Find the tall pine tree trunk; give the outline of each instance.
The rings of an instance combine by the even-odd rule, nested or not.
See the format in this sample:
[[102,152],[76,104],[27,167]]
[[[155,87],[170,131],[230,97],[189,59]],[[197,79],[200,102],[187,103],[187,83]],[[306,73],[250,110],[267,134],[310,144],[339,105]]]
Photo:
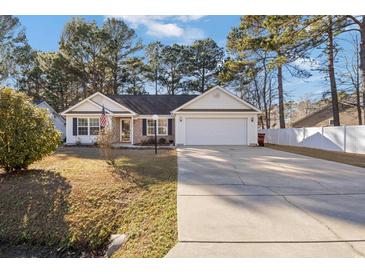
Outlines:
[[356,90],[356,104],[358,116],[358,124],[361,125],[362,125],[362,118],[361,103],[360,90],[358,87]]
[[284,103],[283,84],[283,80],[282,69],[282,65],[279,65],[277,69],[278,69],[278,75],[277,73],[278,81],[278,90],[279,108],[279,114],[280,128],[285,128],[285,124],[284,107]]
[[175,90],[174,85],[174,73],[172,73],[171,76],[171,94],[169,95],[175,95],[174,92],[175,94],[174,88]]
[[155,69],[155,95],[158,95],[158,71],[159,70]]
[[118,82],[117,84],[118,80],[117,81],[118,76],[116,72],[114,73],[113,74],[113,93],[114,95],[118,94]]
[[328,38],[327,48],[328,62],[328,70],[330,82],[330,86],[332,102],[332,107],[334,126],[340,126],[339,110],[338,101],[337,88],[335,75],[334,60],[334,43],[333,39],[334,37],[333,35],[332,16],[329,16],[328,28],[327,32]]
[[269,116],[268,114],[269,110],[268,109],[266,91],[266,86],[263,93],[263,102],[264,108],[265,120],[265,124],[266,128],[270,128],[270,122],[268,116]]
[[270,79],[269,86],[269,91],[268,108],[268,118],[267,116],[268,122],[268,128],[271,128],[271,117],[272,101],[273,97],[272,96],[273,92],[272,85],[272,79]]
[[360,46],[360,61],[361,79],[361,89],[363,98],[362,103],[363,109],[363,113],[364,117],[363,118],[365,124],[365,15],[363,15],[362,18],[362,24],[360,24],[360,28],[361,36],[360,34],[361,39]]
[[84,78],[81,85],[82,87],[82,91],[84,98],[87,98],[88,97],[87,88],[86,80]]
[[268,116],[269,116],[268,113],[269,109],[268,111],[267,96],[267,79],[268,81],[266,65],[264,65],[264,73],[262,94],[263,100],[264,109],[265,117],[265,125],[267,129],[270,128],[270,122]]
[[113,75],[113,93],[114,95],[118,94],[118,53],[115,53],[114,58]]
[[202,93],[204,93],[205,89],[205,68],[203,65],[202,74],[202,79],[200,91]]
[[359,49],[357,44],[356,47],[357,52],[356,57],[356,75],[355,73],[356,80],[355,78],[356,84],[355,82],[356,88],[356,104],[358,116],[358,124],[361,125],[362,125],[362,119],[361,100],[361,93],[360,95],[361,84],[360,80],[361,74],[361,70],[359,70],[361,66],[360,65],[360,54]]
[[265,97],[263,104],[264,104],[265,123],[266,127],[266,128],[270,128],[270,122],[268,116],[268,109],[266,99]]

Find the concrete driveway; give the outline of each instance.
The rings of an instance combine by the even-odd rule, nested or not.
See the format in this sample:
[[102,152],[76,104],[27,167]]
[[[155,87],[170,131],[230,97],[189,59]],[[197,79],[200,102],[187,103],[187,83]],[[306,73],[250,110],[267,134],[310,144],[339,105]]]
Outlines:
[[365,257],[365,169],[347,165],[259,147],[227,146],[213,146],[211,147],[188,147],[178,149],[178,233],[179,243],[168,253],[166,257]]

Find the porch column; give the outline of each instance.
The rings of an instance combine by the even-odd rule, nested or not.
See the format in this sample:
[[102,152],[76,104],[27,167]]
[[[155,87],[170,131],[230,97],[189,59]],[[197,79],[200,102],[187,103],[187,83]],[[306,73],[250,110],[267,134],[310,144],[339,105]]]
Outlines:
[[134,119],[132,115],[131,120],[131,143],[133,146],[134,142]]

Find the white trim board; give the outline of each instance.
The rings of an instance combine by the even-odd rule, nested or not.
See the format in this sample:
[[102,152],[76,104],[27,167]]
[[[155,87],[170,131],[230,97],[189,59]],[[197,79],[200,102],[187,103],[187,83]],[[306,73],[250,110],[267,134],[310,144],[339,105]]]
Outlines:
[[179,110],[184,108],[197,101],[198,100],[199,100],[211,92],[217,89],[218,89],[232,98],[236,100],[250,108],[256,111],[252,113],[261,113],[261,111],[257,108],[247,102],[236,96],[230,93],[230,92],[223,88],[219,86],[216,86],[212,88],[198,96],[189,101],[177,108],[170,112],[173,114],[174,114],[179,111]]
[[[96,106],[102,109],[102,106],[101,106],[92,100],[91,99],[96,96],[99,95],[103,97],[113,103],[125,109],[131,113],[131,114],[135,115],[138,114],[134,112],[128,108],[114,100],[103,94],[99,92],[97,92],[93,94],[86,98],[74,105],[69,108],[61,113],[61,115],[67,115],[67,111],[68,112],[75,108],[79,106],[83,103],[87,101],[92,103]],[[106,112],[107,112],[111,114],[113,113],[105,108]]]

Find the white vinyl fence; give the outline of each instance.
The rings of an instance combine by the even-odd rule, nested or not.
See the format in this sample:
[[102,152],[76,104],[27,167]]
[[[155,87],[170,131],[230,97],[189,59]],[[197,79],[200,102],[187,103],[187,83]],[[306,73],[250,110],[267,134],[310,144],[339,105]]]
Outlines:
[[267,143],[283,145],[307,147],[312,148],[335,151],[340,151],[344,152],[365,154],[365,126],[340,126],[336,127],[320,127],[298,128],[274,129],[265,129],[258,131],[264,133],[265,133],[265,142]]

